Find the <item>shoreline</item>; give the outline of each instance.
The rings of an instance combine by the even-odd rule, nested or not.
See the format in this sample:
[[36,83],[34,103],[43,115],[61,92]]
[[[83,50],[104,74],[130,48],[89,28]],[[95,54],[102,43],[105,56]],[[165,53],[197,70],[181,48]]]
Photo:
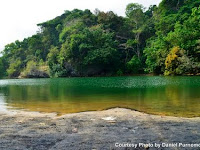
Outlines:
[[[137,143],[141,142],[146,143],[172,143],[176,142],[185,143],[200,143],[200,117],[190,118],[152,115],[124,108],[113,108],[108,110],[98,111],[92,111],[69,114],[58,116],[54,113],[27,112],[18,110],[8,114],[0,112],[0,149],[23,149],[70,149],[116,149],[115,144],[116,142],[121,143],[125,142],[132,143]],[[148,149],[154,149],[153,147]]]
[[171,119],[169,118],[186,119],[200,119],[200,116],[189,117],[181,116],[177,116],[161,114],[151,113],[146,112],[135,109],[124,107],[109,107],[111,108],[107,108],[100,110],[90,110],[77,112],[65,113],[52,112],[38,111],[22,109],[11,109],[3,111],[0,111],[0,115],[15,115],[22,114],[28,116],[32,115],[39,116],[43,116],[43,115],[47,116],[51,116],[55,118],[56,118],[68,115],[76,115],[88,113],[100,113],[106,111],[112,111],[116,109],[127,110],[128,110],[135,113],[141,113],[143,115],[148,115],[158,117],[165,117]]
[[171,77],[199,77],[200,75],[200,73],[195,75],[191,74],[179,75],[172,75],[166,76],[163,74],[155,74],[152,73],[148,74],[125,74],[120,76],[118,75],[106,75],[102,76],[98,75],[94,76],[76,76],[60,77],[34,77],[36,78],[32,77],[34,78],[20,77],[12,78],[6,77],[0,78],[0,80],[16,79],[48,79],[63,78],[97,78],[112,77],[143,77],[148,76],[146,77],[152,76],[156,76]]
[[91,110],[78,112],[68,113],[64,113],[50,112],[36,111],[15,109],[7,110],[7,112],[0,112],[0,115],[17,115],[22,114],[26,116],[34,115],[35,116],[47,116],[55,118],[58,118],[63,116],[74,115],[84,114],[91,113],[96,113],[100,114],[101,112],[108,111],[115,111],[113,110],[118,109],[130,111],[133,113],[140,113],[142,115],[147,115],[157,117],[172,119],[172,118],[181,119],[194,119],[192,120],[200,119],[200,116],[191,117],[177,116],[167,115],[161,114],[163,115],[145,112],[130,108],[122,107],[110,107],[112,108],[108,108],[101,110]]

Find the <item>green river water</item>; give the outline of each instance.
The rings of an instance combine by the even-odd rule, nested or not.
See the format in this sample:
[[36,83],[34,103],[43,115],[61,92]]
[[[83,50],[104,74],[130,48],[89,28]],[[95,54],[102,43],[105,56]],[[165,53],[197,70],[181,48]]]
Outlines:
[[7,111],[19,109],[28,111],[51,112],[55,112],[59,115],[78,112],[101,110],[118,107],[123,108],[128,108],[151,114],[187,117],[200,117],[200,77],[173,77],[151,76],[137,76],[135,77],[116,77],[82,78],[69,78],[47,79],[18,79],[0,80],[0,111]]

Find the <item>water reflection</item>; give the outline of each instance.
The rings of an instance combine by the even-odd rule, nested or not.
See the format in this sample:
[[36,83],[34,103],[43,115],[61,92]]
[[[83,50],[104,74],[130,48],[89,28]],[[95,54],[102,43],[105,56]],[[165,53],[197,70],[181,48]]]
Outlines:
[[7,112],[8,111],[7,108],[6,101],[5,103],[4,97],[1,93],[0,96],[0,112]]
[[93,110],[101,110],[113,107],[122,107],[129,108],[152,114],[180,116],[191,117],[200,116],[199,106],[200,106],[200,77],[125,77],[117,77],[115,78],[82,78],[60,79],[37,79],[15,80],[0,80],[0,87],[1,101],[0,108],[6,110],[5,106],[9,106],[13,108],[24,109],[31,111],[54,112],[61,114],[70,113]]

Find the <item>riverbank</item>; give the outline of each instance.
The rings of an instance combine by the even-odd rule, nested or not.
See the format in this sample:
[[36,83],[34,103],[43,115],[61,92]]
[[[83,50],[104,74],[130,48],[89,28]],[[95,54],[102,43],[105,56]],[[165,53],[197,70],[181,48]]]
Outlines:
[[[200,118],[181,118],[165,116],[159,116],[151,115],[131,110],[118,108],[103,111],[85,112],[58,116],[55,114],[48,114],[42,113],[17,111],[9,114],[1,113],[0,116],[0,149],[7,149],[11,150],[22,149],[40,149],[44,150],[49,149],[69,150],[84,149],[104,149],[102,150],[117,149],[115,143],[157,143],[200,143]],[[168,149],[180,149],[178,148],[165,148]],[[140,147],[139,149],[146,149]],[[153,147],[148,149],[154,149]]]
[[[98,78],[103,77],[132,77],[145,76],[149,77],[147,76],[164,76],[166,75],[162,74],[157,74],[150,73],[146,74],[131,74],[115,75],[102,75],[86,76],[76,76],[60,77],[34,77],[36,76],[30,77],[23,77],[21,76],[14,78],[5,77],[1,78],[0,79],[42,79],[46,78],[47,79],[52,78],[50,79],[55,78],[95,78],[100,77]],[[186,77],[184,76],[188,77],[195,76],[200,76],[200,73],[196,73],[198,74],[193,74],[177,75],[179,76],[175,75],[173,77],[175,76],[180,77]],[[172,76],[167,76],[165,77],[170,77]]]

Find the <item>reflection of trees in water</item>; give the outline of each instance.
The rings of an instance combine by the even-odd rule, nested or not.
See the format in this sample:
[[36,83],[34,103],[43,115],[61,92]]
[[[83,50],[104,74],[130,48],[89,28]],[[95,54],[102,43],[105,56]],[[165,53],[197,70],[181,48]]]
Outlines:
[[[70,113],[91,110],[99,110],[106,109],[112,107],[119,107],[130,108],[149,113],[169,115],[173,115],[173,113],[177,113],[193,111],[199,112],[198,107],[200,107],[200,99],[199,87],[194,87],[183,85],[175,85],[171,84],[164,86],[146,86],[130,88],[117,88],[97,86],[95,82],[95,86],[85,85],[81,82],[77,82],[73,81],[72,83],[66,83],[61,79],[42,85],[8,85],[0,88],[0,94],[5,95],[4,100],[9,106],[15,106],[15,107],[28,109],[34,111]],[[82,81],[86,82],[85,80]]]
[[180,87],[168,86],[165,88],[165,95],[167,99],[166,104],[167,102],[168,106],[178,106],[182,105],[183,101],[182,102],[182,97],[180,89]]
[[34,102],[41,101],[46,101],[44,102],[50,101],[53,93],[51,93],[50,86],[51,85],[39,86],[23,86],[11,85],[6,87],[1,90],[4,95],[6,95],[5,98],[6,102],[9,103],[14,103],[21,102],[25,103],[29,101],[36,101]]
[[182,114],[181,116],[190,116],[188,117],[195,116],[199,116],[200,114],[199,108],[200,106],[200,97],[199,88],[194,86],[195,87],[185,86],[187,85],[183,86],[184,85],[180,86],[167,86],[165,91],[167,99],[167,105],[172,109],[171,111],[175,113]]
[[1,93],[0,94],[0,113],[2,111],[3,112],[7,111],[7,109],[4,95]]

